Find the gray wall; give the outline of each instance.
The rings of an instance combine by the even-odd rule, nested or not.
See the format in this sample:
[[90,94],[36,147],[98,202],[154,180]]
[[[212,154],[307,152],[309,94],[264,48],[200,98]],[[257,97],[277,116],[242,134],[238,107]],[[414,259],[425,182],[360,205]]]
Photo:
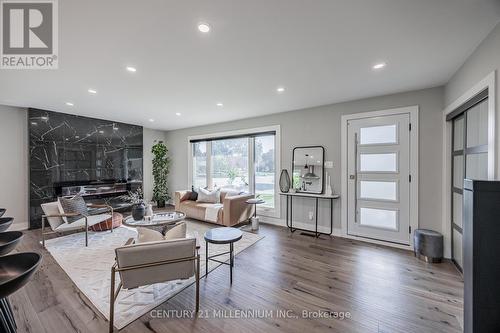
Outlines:
[[[420,226],[441,231],[441,189],[443,88],[432,88],[423,90],[365,99],[356,101],[324,106],[248,119],[167,132],[166,137],[172,160],[172,164],[169,182],[171,191],[187,189],[188,185],[188,171],[187,140],[188,136],[273,125],[281,125],[281,167],[291,169],[291,154],[293,147],[308,145],[323,145],[326,149],[326,155],[325,160],[333,161],[335,167],[331,170],[334,191],[339,193],[341,181],[340,158],[341,149],[340,142],[341,138],[340,127],[341,115],[415,105],[420,105],[420,159],[419,163],[420,177],[419,213],[420,221]],[[313,207],[310,203],[303,201],[294,212],[294,218],[301,222],[307,222],[308,211],[312,211]],[[319,215],[322,225],[328,225],[329,212],[326,203],[322,203]],[[334,227],[340,228],[340,201],[334,207],[335,217]],[[284,204],[282,204],[282,218],[284,218]]]
[[[491,72],[500,69],[500,22],[481,43],[456,73],[454,74],[445,87],[445,95],[444,99],[445,105],[449,105]],[[497,111],[499,108],[500,86],[497,81],[496,89],[497,101]],[[496,77],[498,78],[498,72]]]
[[10,229],[23,229],[27,228],[28,222],[28,145],[27,122],[27,110],[22,108],[17,108],[0,105],[0,154],[1,158],[0,171],[0,207],[8,209],[5,216],[15,217],[14,224]]

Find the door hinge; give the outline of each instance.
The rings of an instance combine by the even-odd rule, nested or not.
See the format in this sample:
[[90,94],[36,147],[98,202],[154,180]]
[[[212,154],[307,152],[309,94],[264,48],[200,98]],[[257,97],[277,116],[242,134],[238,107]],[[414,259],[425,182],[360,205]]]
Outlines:
[[411,184],[412,179],[411,175],[409,175],[409,181]]
[[411,131],[412,127],[411,123],[409,123],[409,131]]
[[411,234],[411,226],[409,226],[409,234]]

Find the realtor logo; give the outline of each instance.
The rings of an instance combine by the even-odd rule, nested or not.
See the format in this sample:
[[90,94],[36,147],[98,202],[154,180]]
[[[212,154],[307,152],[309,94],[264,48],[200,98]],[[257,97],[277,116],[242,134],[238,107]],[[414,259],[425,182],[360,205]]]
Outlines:
[[58,36],[57,13],[57,0],[33,0],[29,1],[15,0],[0,0],[1,36],[1,57],[0,68],[5,69],[58,69]]

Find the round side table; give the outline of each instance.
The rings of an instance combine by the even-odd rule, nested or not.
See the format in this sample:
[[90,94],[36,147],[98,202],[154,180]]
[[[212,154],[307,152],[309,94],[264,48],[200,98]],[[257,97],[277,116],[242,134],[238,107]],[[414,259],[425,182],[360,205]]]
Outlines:
[[[205,232],[204,236],[206,247],[205,279],[208,277],[208,261],[211,260],[221,264],[228,265],[230,266],[230,282],[232,285],[232,269],[234,265],[234,243],[238,241],[242,238],[242,233],[239,229],[231,227],[220,227],[211,229]],[[230,246],[229,252],[225,252],[209,256],[209,243],[216,244],[229,244]],[[215,259],[213,258],[221,256],[229,253],[230,257],[230,261],[229,263]]]
[[254,205],[254,213],[253,217],[250,218],[251,224],[251,230],[254,231],[258,230],[259,228],[259,219],[257,216],[257,205],[265,203],[265,201],[261,199],[255,198],[253,199],[249,199],[245,202],[250,205]]

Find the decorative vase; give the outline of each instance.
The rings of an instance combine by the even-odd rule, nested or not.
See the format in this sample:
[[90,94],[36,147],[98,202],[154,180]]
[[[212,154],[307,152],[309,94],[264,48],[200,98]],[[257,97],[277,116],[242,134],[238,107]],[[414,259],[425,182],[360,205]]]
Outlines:
[[327,184],[325,194],[328,196],[332,196],[333,194],[333,190],[331,184],[331,177],[327,172],[326,174],[326,178]]
[[145,214],[146,209],[144,203],[139,203],[141,204],[134,204],[132,208],[132,215],[134,219],[134,220],[138,221],[143,219]]
[[152,204],[149,204],[147,207],[145,216],[151,217],[151,215],[152,217],[154,213],[153,211]]
[[290,182],[290,178],[287,170],[285,169],[284,168],[281,172],[279,183],[281,192],[285,193],[289,192],[291,184]]

